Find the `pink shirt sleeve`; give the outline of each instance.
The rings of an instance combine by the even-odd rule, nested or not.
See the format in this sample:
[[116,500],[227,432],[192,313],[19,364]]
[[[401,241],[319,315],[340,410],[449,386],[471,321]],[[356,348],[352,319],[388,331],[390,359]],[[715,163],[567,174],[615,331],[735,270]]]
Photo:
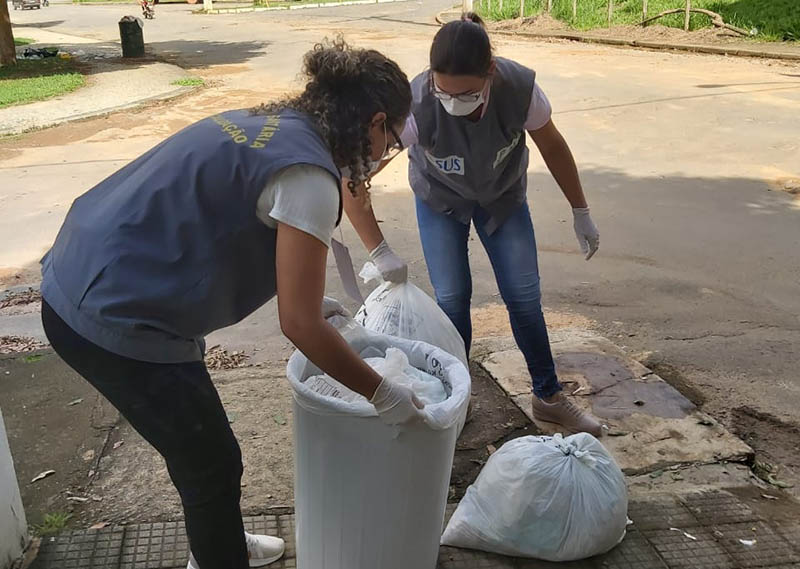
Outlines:
[[412,112],[408,117],[403,131],[400,136],[401,142],[406,149],[418,142],[418,126]]
[[551,104],[544,93],[540,88],[536,82],[534,86],[525,126],[525,130],[532,131],[538,130],[546,125],[550,119],[552,114]]

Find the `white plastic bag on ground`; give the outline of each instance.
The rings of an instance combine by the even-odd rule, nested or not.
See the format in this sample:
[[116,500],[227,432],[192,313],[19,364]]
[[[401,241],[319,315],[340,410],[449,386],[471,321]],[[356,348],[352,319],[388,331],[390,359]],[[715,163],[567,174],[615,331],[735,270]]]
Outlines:
[[627,492],[623,473],[608,452],[598,440],[585,432],[568,437],[523,437],[508,442],[490,458],[476,481],[468,490],[449,523],[442,537],[443,545],[487,551],[517,557],[527,557],[559,562],[582,559],[608,552],[624,538],[627,524]]
[[373,282],[380,283],[367,298],[355,317],[356,321],[367,329],[383,334],[429,343],[455,356],[469,369],[466,351],[463,340],[454,325],[433,299],[420,289],[411,283],[397,284],[382,281],[380,273],[373,263],[366,263],[359,275],[366,283]]

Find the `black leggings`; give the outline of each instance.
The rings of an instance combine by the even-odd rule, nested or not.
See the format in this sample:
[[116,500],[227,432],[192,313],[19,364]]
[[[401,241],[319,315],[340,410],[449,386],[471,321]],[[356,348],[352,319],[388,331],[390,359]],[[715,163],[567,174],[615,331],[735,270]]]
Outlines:
[[184,510],[187,533],[194,556],[200,569],[244,569],[249,566],[240,507],[240,482],[243,470],[240,448],[231,429],[224,409],[204,363],[200,361],[176,364],[158,364],[129,359],[104,350],[80,336],[65,323],[47,303],[42,302],[42,320],[46,334],[53,348],[65,362],[82,376],[110,401],[137,431],[164,457],[171,478],[180,495]]

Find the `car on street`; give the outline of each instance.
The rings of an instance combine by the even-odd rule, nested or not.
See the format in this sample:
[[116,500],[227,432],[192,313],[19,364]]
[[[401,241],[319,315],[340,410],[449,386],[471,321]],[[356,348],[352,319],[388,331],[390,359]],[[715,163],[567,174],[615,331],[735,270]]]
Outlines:
[[13,0],[13,6],[15,10],[20,9],[41,9],[42,5],[42,0]]

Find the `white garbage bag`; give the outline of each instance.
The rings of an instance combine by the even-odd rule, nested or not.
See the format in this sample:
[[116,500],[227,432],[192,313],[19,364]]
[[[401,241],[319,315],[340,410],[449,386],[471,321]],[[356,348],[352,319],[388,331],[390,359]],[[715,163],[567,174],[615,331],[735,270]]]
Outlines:
[[359,275],[366,283],[375,282],[380,283],[367,298],[355,317],[356,321],[367,329],[380,333],[407,339],[425,342],[440,348],[456,357],[469,369],[469,365],[464,342],[454,325],[433,299],[416,286],[410,283],[397,284],[383,281],[378,270],[373,263],[366,263]]
[[[402,353],[409,366],[433,378],[438,382],[444,396],[441,401],[426,405],[422,412],[424,423],[433,430],[445,430],[457,424],[459,430],[463,425],[471,393],[471,379],[468,371],[455,356],[427,343],[389,336],[368,330],[352,320],[338,315],[328,319],[356,352],[368,362],[373,358],[387,358],[394,348]],[[338,414],[359,417],[377,417],[376,408],[363,397],[326,375],[300,352],[296,351],[290,359],[287,369],[288,378],[293,388],[295,399],[300,406],[310,411],[323,414]],[[324,381],[328,386],[320,385]]]
[[[403,385],[411,389],[422,403],[427,406],[443,402],[448,396],[441,381],[429,374],[410,365],[408,358],[403,351],[396,348],[387,348],[385,357],[366,358],[364,361],[380,375],[395,383]],[[351,390],[327,374],[310,377],[306,382],[317,393],[351,402],[365,398],[361,395]]]
[[449,523],[441,540],[443,545],[487,551],[517,557],[527,557],[558,562],[578,560],[605,553],[621,542],[625,535],[627,520],[627,493],[623,473],[603,445],[590,434],[582,433],[567,437],[523,437],[510,441],[490,457],[475,483],[468,490]]

